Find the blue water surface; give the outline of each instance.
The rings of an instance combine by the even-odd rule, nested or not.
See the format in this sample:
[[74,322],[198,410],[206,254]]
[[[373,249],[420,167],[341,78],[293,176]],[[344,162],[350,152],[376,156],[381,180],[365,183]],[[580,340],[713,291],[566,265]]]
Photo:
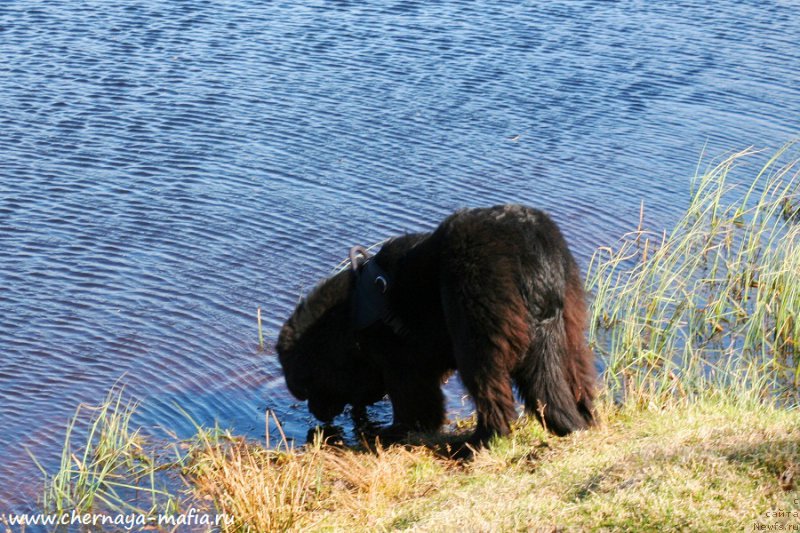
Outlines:
[[[353,244],[369,244],[398,233],[431,228],[455,208],[517,201],[548,210],[561,226],[584,268],[593,250],[637,226],[642,199],[648,227],[667,227],[687,204],[690,179],[703,150],[712,157],[752,145],[774,149],[800,133],[800,11],[792,1],[703,2],[583,1],[524,2],[448,1],[299,2],[121,1],[54,2],[23,0],[0,3],[0,469],[0,510],[32,507],[42,484],[27,447],[50,469],[56,465],[67,420],[80,402],[97,403],[118,379],[141,404],[135,422],[157,435],[161,427],[187,437],[194,429],[177,404],[201,424],[219,424],[263,440],[265,409],[274,409],[290,436],[301,440],[314,421],[287,393],[271,344],[302,293],[328,274]],[[257,350],[256,307],[263,307],[268,349]],[[463,409],[458,386],[450,389],[450,411]],[[384,404],[373,415],[387,420],[389,411]]]

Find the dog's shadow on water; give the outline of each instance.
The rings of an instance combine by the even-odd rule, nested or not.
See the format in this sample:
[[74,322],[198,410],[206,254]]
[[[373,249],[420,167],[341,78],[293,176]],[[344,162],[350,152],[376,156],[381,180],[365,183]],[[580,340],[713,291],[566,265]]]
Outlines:
[[409,432],[405,431],[399,432],[376,421],[370,419],[366,411],[353,409],[350,414],[353,424],[352,430],[348,431],[341,425],[329,424],[315,426],[308,430],[305,443],[310,444],[320,441],[330,447],[376,454],[381,450],[393,446],[402,446],[408,448],[425,447],[442,459],[461,461],[471,459],[476,451],[468,442],[471,431],[464,429],[432,433]]

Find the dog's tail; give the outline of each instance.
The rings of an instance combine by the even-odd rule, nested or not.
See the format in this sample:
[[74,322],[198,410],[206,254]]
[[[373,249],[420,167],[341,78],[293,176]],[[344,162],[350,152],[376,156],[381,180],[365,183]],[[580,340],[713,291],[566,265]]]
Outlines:
[[594,388],[596,376],[592,354],[584,338],[585,324],[587,312],[582,285],[576,269],[572,269],[568,274],[563,308],[556,311],[555,315],[541,321],[534,327],[532,342],[514,376],[527,411],[532,414],[550,431],[561,436],[580,429],[585,429],[594,424],[593,406]]

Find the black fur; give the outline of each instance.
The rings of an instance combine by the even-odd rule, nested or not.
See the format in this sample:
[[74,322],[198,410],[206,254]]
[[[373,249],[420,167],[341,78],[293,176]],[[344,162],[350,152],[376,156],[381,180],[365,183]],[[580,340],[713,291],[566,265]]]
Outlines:
[[350,295],[353,289],[352,272],[344,271],[330,278],[313,290],[297,307],[280,332],[277,348],[289,391],[300,400],[308,400],[309,409],[316,418],[327,422],[342,412],[347,403],[360,408],[372,404],[383,398],[386,392],[378,362],[364,352],[351,325],[350,312]]
[[362,407],[388,394],[393,407],[394,423],[387,433],[398,436],[409,430],[438,430],[445,416],[441,382],[454,369],[475,401],[478,424],[471,441],[481,445],[494,435],[506,435],[516,415],[512,384],[516,386],[527,410],[559,436],[593,425],[592,401],[596,376],[592,354],[584,339],[586,308],[579,271],[556,224],[542,211],[517,205],[458,211],[446,219],[434,232],[400,236],[386,243],[373,259],[380,269],[360,269],[360,275],[378,270],[388,277],[384,313],[373,324],[358,330],[351,318],[356,315],[363,280],[356,284],[356,274],[348,269],[323,282],[300,304],[281,331],[277,348],[290,391],[300,399],[308,399],[310,412],[325,422],[341,412],[346,404]]

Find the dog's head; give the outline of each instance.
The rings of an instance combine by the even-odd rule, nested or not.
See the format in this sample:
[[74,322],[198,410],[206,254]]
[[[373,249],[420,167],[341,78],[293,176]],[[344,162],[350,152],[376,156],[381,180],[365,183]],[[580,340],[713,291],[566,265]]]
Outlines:
[[346,405],[362,406],[371,404],[381,399],[386,393],[380,371],[376,362],[359,343],[358,334],[353,325],[351,303],[355,286],[355,273],[349,269],[343,271],[323,281],[302,300],[281,330],[276,348],[289,390],[299,400],[308,400],[309,411],[321,421],[328,422],[343,411]]

